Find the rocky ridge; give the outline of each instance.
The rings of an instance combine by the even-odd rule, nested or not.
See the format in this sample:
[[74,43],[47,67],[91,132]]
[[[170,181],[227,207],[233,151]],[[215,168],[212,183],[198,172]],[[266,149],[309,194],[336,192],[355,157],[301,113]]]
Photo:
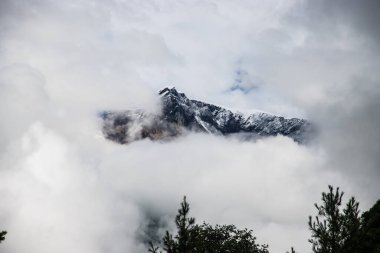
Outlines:
[[310,139],[314,132],[312,124],[305,119],[293,118],[288,119],[286,118],[265,113],[253,113],[247,116],[240,113],[236,113],[221,107],[203,102],[187,98],[185,94],[179,92],[174,88],[165,88],[159,92],[162,103],[162,114],[154,114],[141,110],[109,111],[102,112],[103,125],[102,132],[107,139],[123,144],[146,138],[153,140],[167,140],[183,134],[188,131],[195,132],[203,132],[211,134],[223,136],[234,135],[240,135],[246,140],[250,140],[268,136],[273,136],[280,135],[287,136],[300,143],[305,143]]

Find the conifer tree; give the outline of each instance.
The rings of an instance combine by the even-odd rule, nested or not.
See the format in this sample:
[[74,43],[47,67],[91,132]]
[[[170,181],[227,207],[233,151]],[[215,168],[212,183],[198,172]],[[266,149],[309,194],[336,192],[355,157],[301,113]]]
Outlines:
[[345,208],[341,211],[342,199],[344,193],[339,191],[339,187],[334,191],[333,187],[329,186],[329,193],[322,193],[322,205],[314,204],[318,212],[314,219],[309,215],[309,228],[312,233],[312,238],[308,240],[312,245],[313,252],[318,253],[346,253],[357,252],[357,244],[356,242],[358,233],[360,228],[359,208],[359,203],[353,198],[350,199]]
[[342,220],[341,236],[342,242],[342,247],[341,252],[346,252],[348,253],[353,252],[357,252],[359,241],[359,235],[361,227],[360,216],[359,204],[354,197],[351,197],[343,211],[341,218]]
[[364,212],[361,218],[361,230],[359,239],[360,245],[360,252],[373,253],[380,253],[380,200],[378,200],[373,207],[371,207],[368,211]]
[[181,207],[178,211],[175,221],[177,229],[177,234],[174,238],[167,230],[165,237],[163,239],[164,246],[164,250],[169,253],[188,253],[192,252],[196,238],[196,234],[194,229],[195,222],[195,218],[189,217],[188,216],[190,209],[189,203],[186,201],[186,197],[185,195],[182,204],[181,202]]

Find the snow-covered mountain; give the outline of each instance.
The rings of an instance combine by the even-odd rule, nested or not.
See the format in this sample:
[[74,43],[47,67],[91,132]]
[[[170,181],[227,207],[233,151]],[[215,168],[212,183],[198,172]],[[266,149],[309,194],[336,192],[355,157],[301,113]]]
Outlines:
[[142,110],[110,111],[102,112],[101,116],[103,120],[103,133],[106,138],[123,144],[140,139],[149,138],[153,140],[160,140],[173,138],[189,131],[202,132],[223,136],[235,134],[241,136],[245,139],[255,139],[259,137],[282,135],[289,137],[300,143],[308,141],[314,132],[313,127],[310,122],[304,119],[293,118],[287,119],[283,117],[276,116],[265,113],[254,113],[247,116],[210,104],[195,100],[190,100],[184,93],[180,93],[174,88],[166,88],[158,92],[162,102],[162,114],[156,114],[149,113]]

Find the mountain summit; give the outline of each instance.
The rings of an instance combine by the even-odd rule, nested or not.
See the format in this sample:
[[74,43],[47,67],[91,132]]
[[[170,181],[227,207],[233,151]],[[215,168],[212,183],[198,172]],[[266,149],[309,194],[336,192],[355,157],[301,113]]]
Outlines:
[[223,136],[235,134],[239,134],[247,140],[256,139],[260,137],[281,135],[287,136],[300,143],[306,142],[314,131],[312,125],[307,120],[295,118],[285,119],[287,118],[272,115],[265,113],[254,113],[247,116],[210,104],[187,98],[185,94],[179,92],[174,88],[165,88],[158,92],[162,102],[162,114],[156,114],[149,113],[142,110],[108,111],[101,113],[103,121],[103,133],[106,138],[117,142],[123,144],[141,139],[148,138],[152,140],[160,140],[173,138],[182,134],[188,131],[201,132]]

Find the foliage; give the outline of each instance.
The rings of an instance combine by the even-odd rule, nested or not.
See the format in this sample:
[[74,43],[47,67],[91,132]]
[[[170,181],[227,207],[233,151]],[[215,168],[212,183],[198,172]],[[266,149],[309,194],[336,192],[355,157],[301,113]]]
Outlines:
[[309,220],[309,228],[312,233],[312,238],[308,240],[312,245],[313,252],[320,253],[346,253],[357,252],[358,248],[358,244],[357,242],[360,228],[359,203],[352,197],[348,202],[343,210],[341,209],[343,193],[339,191],[339,187],[334,191],[333,187],[329,186],[329,193],[322,193],[322,205],[314,204],[318,212],[314,220],[310,215]]
[[[318,253],[380,253],[380,200],[369,210],[360,216],[359,204],[354,197],[351,197],[345,205],[341,204],[344,193],[340,191],[339,187],[335,189],[329,185],[329,192],[322,192],[322,204],[314,204],[317,210],[316,217],[309,216],[309,220],[308,224],[311,231],[311,239],[308,240],[312,245],[313,252]],[[268,246],[256,244],[256,238],[252,234],[252,230],[245,229],[241,230],[232,225],[217,225],[213,226],[206,223],[199,225],[195,223],[195,219],[189,216],[190,207],[185,196],[176,217],[175,222],[178,232],[174,235],[167,231],[163,239],[162,244],[163,251],[169,253],[268,253]],[[149,253],[162,253],[159,247],[150,243]],[[290,253],[296,253],[292,246]]]
[[291,251],[289,252],[287,251],[286,253],[296,253],[296,252],[293,247],[291,247]]
[[378,200],[376,204],[368,211],[363,213],[361,221],[362,225],[361,224],[360,243],[360,252],[373,253],[380,253],[380,200]]
[[7,233],[7,231],[1,231],[0,234],[0,244],[4,239],[5,241],[5,236]]
[[252,234],[252,230],[245,229],[241,230],[237,229],[234,225],[221,225],[212,226],[208,224],[204,223],[205,224],[196,227],[197,232],[198,236],[196,246],[197,252],[239,252],[258,252],[262,253],[267,252],[267,245],[259,245],[255,243],[256,238]]
[[[256,239],[252,234],[252,230],[239,230],[233,225],[220,225],[212,226],[206,223],[199,225],[195,224],[195,219],[188,216],[190,208],[185,196],[175,220],[177,228],[177,234],[174,236],[167,231],[163,239],[163,250],[168,253],[220,253],[224,252],[229,253],[268,253],[268,245],[259,245],[255,243]],[[155,253],[159,253],[159,248],[150,243],[149,252]]]

